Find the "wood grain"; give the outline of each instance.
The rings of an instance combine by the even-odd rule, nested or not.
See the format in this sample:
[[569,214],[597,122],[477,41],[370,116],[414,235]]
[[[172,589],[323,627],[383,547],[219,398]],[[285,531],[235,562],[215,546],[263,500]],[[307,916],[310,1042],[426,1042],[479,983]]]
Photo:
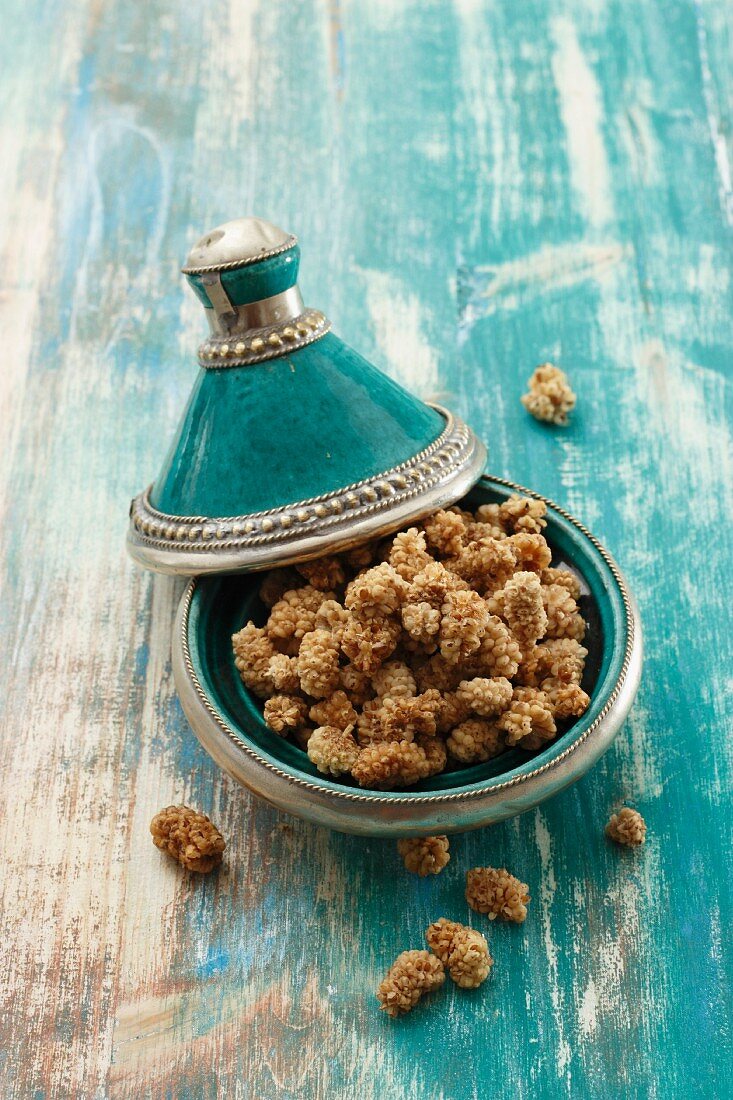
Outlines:
[[[31,0],[20,15],[4,1],[0,178],[3,364],[0,371],[2,583],[2,935],[0,939],[0,1082],[7,1098],[162,1097],[322,1098],[667,1097],[720,1095],[731,1058],[731,665],[730,565],[733,559],[731,46],[733,15],[725,0],[522,0],[399,0],[113,4],[107,0]],[[581,517],[616,554],[640,602],[648,650],[640,700],[614,748],[585,780],[539,810],[490,830],[454,839],[448,871],[429,883],[404,877],[392,845],[334,835],[282,817],[223,778],[196,744],[177,703],[169,669],[170,628],[181,585],[135,571],[123,553],[128,499],[154,476],[192,380],[201,315],[176,268],[200,230],[251,211],[299,233],[305,297],[332,317],[342,335],[421,395],[440,394],[489,441],[491,471],[537,488]],[[464,918],[463,871],[478,863],[508,864],[531,885],[527,925],[487,929],[496,964],[491,986],[472,995],[452,989],[396,1025],[378,1014],[372,991],[386,965],[439,915]],[[210,812],[230,841],[227,870],[203,882],[187,878],[152,848],[146,826],[157,808],[181,798]],[[571,428],[554,433],[529,420],[517,400],[534,364],[550,357],[569,370],[580,399]],[[609,849],[601,834],[608,812],[624,800],[639,806],[649,823],[649,845],[637,855]]]

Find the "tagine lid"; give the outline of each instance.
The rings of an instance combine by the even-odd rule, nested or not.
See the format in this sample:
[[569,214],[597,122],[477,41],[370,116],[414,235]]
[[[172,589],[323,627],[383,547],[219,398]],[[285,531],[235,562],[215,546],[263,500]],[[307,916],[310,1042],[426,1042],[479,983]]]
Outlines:
[[468,426],[445,409],[422,402],[394,382],[336,336],[323,312],[305,306],[296,282],[300,256],[297,238],[260,219],[243,217],[206,233],[191,251],[182,270],[203,307],[210,332],[198,350],[199,374],[157,479],[131,502],[127,549],[139,564],[158,571],[191,575],[259,570],[332,553],[386,534],[460,498],[481,477],[487,451]]

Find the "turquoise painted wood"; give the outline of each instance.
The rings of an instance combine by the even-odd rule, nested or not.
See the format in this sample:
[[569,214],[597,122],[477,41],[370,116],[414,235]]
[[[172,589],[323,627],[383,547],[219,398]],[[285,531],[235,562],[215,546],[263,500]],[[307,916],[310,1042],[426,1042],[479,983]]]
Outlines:
[[[707,1097],[722,1094],[731,1060],[731,627],[728,591],[733,554],[731,61],[733,15],[726,1],[432,0],[179,5],[30,0],[20,17],[2,0],[4,40],[0,244],[4,277],[0,506],[2,510],[2,908],[0,956],[0,1076],[6,1097],[374,1098],[460,1100],[494,1097]],[[140,573],[125,558],[126,503],[160,465],[192,380],[191,350],[202,334],[200,304],[181,293],[180,260],[203,229],[250,211],[299,233],[304,297],[324,310],[347,341],[421,395],[439,396],[491,441],[490,471],[537,488],[583,519],[619,559],[640,602],[648,650],[640,700],[613,749],[581,783],[527,816],[453,840],[450,866],[431,882],[405,877],[393,846],[321,831],[281,817],[221,777],[191,735],[172,690],[169,636],[181,583]],[[489,986],[471,995],[452,988],[396,1025],[379,1014],[371,991],[398,950],[420,944],[427,922],[441,915],[464,918],[463,871],[481,863],[506,864],[528,882],[533,899],[525,926],[487,928],[496,966]],[[226,871],[194,882],[164,861],[146,835],[154,811],[182,799],[209,811],[230,840]],[[531,422],[518,401],[532,367],[548,357],[569,371],[580,399],[572,426],[561,433]],[[641,853],[611,850],[601,834],[608,812],[624,801],[640,807],[650,827]]]

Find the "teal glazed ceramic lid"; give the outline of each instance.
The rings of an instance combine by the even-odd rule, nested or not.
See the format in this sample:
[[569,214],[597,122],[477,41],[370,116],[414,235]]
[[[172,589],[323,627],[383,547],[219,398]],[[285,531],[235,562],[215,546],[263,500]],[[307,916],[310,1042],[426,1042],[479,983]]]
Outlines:
[[334,552],[384,534],[462,497],[481,475],[487,455],[484,446],[464,423],[440,407],[427,405],[400,387],[335,335],[322,312],[305,307],[296,283],[300,254],[296,238],[257,218],[244,218],[224,224],[204,236],[193,248],[183,270],[207,317],[210,334],[199,349],[200,370],[183,417],[156,481],[131,502],[128,550],[139,564],[163,572],[189,574],[258,570]]

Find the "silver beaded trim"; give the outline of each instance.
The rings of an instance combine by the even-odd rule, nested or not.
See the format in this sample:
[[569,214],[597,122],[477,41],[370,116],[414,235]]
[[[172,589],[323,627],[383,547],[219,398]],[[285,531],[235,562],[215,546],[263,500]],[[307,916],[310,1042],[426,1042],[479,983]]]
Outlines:
[[318,310],[308,309],[285,323],[250,330],[245,333],[224,337],[211,337],[199,348],[198,357],[200,365],[207,369],[218,369],[248,365],[275,358],[299,349],[318,340],[330,330],[331,322]]
[[[175,558],[192,553],[227,558],[240,553],[249,568],[300,549],[306,541],[311,550],[306,556],[324,552],[320,541],[345,542],[353,536],[367,537],[366,529],[377,531],[387,524],[393,513],[398,524],[404,515],[417,513],[424,499],[428,510],[442,506],[437,496],[454,498],[469,488],[479,476],[485,459],[485,449],[466,425],[442,408],[437,409],[446,417],[446,427],[439,437],[428,447],[408,461],[376,477],[363,480],[327,494],[263,512],[231,517],[177,516],[160,512],[150,504],[149,488],[131,501],[129,543],[131,552],[143,565],[175,571]],[[203,569],[204,561],[191,572]]]

